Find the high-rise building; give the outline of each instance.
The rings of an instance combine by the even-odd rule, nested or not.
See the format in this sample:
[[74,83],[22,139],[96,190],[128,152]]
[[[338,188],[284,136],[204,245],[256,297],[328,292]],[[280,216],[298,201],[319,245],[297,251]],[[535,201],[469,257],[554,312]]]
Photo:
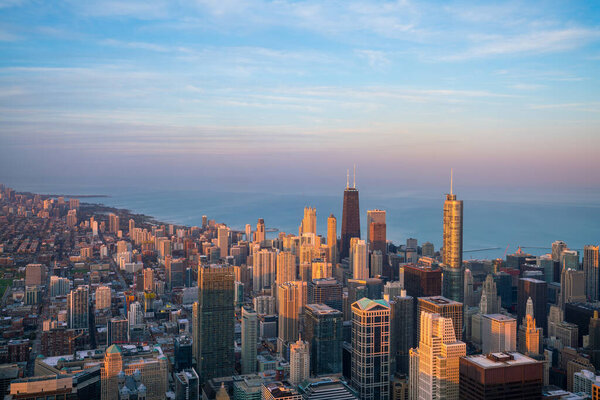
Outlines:
[[[453,323],[454,333],[457,340],[462,340],[463,318],[463,304],[459,302],[451,300],[441,296],[435,296],[433,297],[422,297],[418,298],[417,313],[417,321],[421,321],[421,315],[423,312],[437,314],[445,318],[450,318]],[[417,324],[417,338],[421,337],[420,329],[422,324]]]
[[311,371],[313,375],[334,374],[342,373],[342,349],[343,335],[342,331],[343,315],[341,311],[332,308],[324,304],[307,304],[305,308],[305,339],[308,343],[310,349]]
[[592,363],[596,369],[600,369],[600,319],[598,315],[598,311],[595,310],[592,318],[590,318],[589,329],[589,348],[591,355],[591,359]]
[[443,317],[436,313],[423,312],[420,316],[420,337],[418,349],[411,350],[410,373],[411,380],[415,380],[411,385],[411,397],[421,400],[438,399],[459,400],[459,358],[466,356],[466,344],[456,339],[454,331],[454,322],[449,318]]
[[[586,300],[585,292],[586,284],[584,271],[578,270],[571,268],[563,268],[561,274],[561,280],[560,303],[561,306],[564,310],[565,304],[577,302],[585,302]],[[565,249],[563,256],[566,251]]]
[[124,343],[128,342],[129,335],[128,322],[127,318],[121,317],[115,317],[110,319],[107,325],[107,345],[117,344]]
[[387,251],[386,238],[386,210],[367,210],[367,238],[368,250],[371,251],[377,250],[381,251],[382,255],[386,255]]
[[242,330],[241,345],[242,343],[241,366],[242,374],[248,374],[255,373],[257,369],[257,364],[256,360],[257,354],[258,314],[253,310],[247,307],[242,307],[242,321],[241,326]]
[[435,255],[435,251],[434,246],[433,244],[429,242],[425,242],[422,246],[422,256],[425,257],[434,257]]
[[579,258],[579,253],[575,250],[566,249],[562,251],[560,261],[561,270],[568,269],[573,269],[578,270],[580,269]]
[[196,400],[201,398],[200,393],[199,378],[196,372],[193,368],[189,368],[181,371],[174,374],[175,386],[175,400]]
[[312,304],[325,304],[330,307],[339,311],[343,311],[343,287],[335,278],[324,278],[322,279],[316,279],[308,282],[307,290],[308,292],[307,303]]
[[404,273],[404,286],[407,290],[407,294],[415,298],[421,297],[438,296],[442,294],[441,288],[442,274],[442,270],[436,266],[427,266],[407,265],[403,267]]
[[487,355],[471,355],[460,359],[460,400],[497,400],[542,399],[543,373],[543,363],[516,352],[509,353],[495,353]]
[[266,288],[272,288],[275,282],[276,276],[276,269],[277,253],[269,249],[262,249],[255,253],[252,258],[253,260],[253,290],[258,293]]
[[383,258],[384,258],[381,251],[379,250],[375,250],[371,253],[370,260],[370,276],[373,277],[382,276],[383,274]]
[[400,372],[405,374],[409,374],[409,351],[414,345],[414,298],[406,295],[406,291],[402,291],[401,295],[390,297],[389,303],[391,308],[390,316],[391,320],[390,327],[390,332],[391,362],[394,367],[393,372]]
[[365,279],[369,278],[369,271],[367,261],[367,246],[365,240],[358,240],[352,249],[353,271],[353,279]]
[[463,240],[463,200],[457,200],[455,193],[453,195],[452,178],[451,179],[450,194],[447,194],[443,209],[443,237],[442,260],[444,265],[443,288],[443,295],[446,297],[456,301],[462,302],[464,290],[463,280],[464,276],[462,262]]
[[228,255],[229,243],[229,228],[225,227],[226,226],[222,226],[218,228],[218,233],[217,244],[219,248],[220,253],[220,257],[221,259],[225,259]]
[[147,291],[154,291],[154,270],[150,268],[146,268],[143,270],[144,290]]
[[357,390],[361,399],[366,400],[389,400],[390,388],[389,382],[390,374],[390,305],[384,300],[374,300],[363,298],[352,304],[352,342],[351,375],[352,386]]
[[562,253],[564,250],[568,249],[568,247],[566,243],[562,241],[556,241],[552,243],[552,259],[556,262],[560,262]]
[[317,223],[317,219],[316,208],[308,207],[304,207],[304,216],[301,225],[301,234],[310,233],[316,236],[317,228],[316,230]]
[[178,287],[185,287],[185,279],[186,260],[182,258],[173,259],[169,256],[165,258],[165,267],[166,283],[169,290]]
[[266,238],[265,227],[264,219],[260,218],[259,217],[257,224],[257,228],[255,234],[255,239],[254,241],[260,244],[264,242]]
[[246,224],[245,229],[245,238],[247,242],[252,242],[252,231],[251,226],[250,224]]
[[309,344],[299,338],[296,342],[290,345],[290,382],[296,386],[305,380],[310,376],[310,357]]
[[341,233],[341,241],[340,258],[345,258],[349,256],[350,252],[350,242],[351,238],[360,238],[360,225],[359,202],[359,192],[356,188],[355,175],[353,188],[349,186],[349,180],[348,178],[346,187],[344,191],[342,224]]
[[26,273],[25,280],[25,285],[29,286],[33,286],[37,285],[38,286],[46,284],[46,269],[44,265],[40,264],[27,264],[25,272]]
[[484,314],[482,320],[482,351],[484,354],[500,352],[516,351],[517,322],[514,318],[501,314]]
[[98,310],[110,309],[111,305],[111,301],[112,293],[111,288],[107,286],[100,286],[96,289],[95,296],[95,309]]
[[306,303],[307,295],[307,283],[302,281],[291,281],[278,286],[278,294],[277,298],[279,306],[278,308],[279,314],[278,325],[279,323],[278,336],[278,352],[285,353],[286,346],[299,338],[299,317],[304,311],[304,307]]
[[276,280],[278,284],[282,284],[286,282],[294,281],[297,279],[296,266],[296,256],[292,252],[284,251],[277,254],[276,261],[277,267]]
[[89,287],[86,285],[82,285],[71,291],[67,296],[68,314],[68,327],[71,329],[89,329]]
[[534,308],[532,299],[528,298],[527,310],[525,320],[519,329],[518,342],[518,351],[529,356],[539,356],[543,338],[541,328],[536,327],[536,322],[534,316]]
[[199,290],[198,302],[194,303],[193,342],[197,365],[197,370],[202,384],[212,378],[232,375],[234,370],[234,321],[235,317],[234,296],[234,276],[232,267],[211,265],[199,267],[198,286]]
[[130,238],[131,238],[135,229],[135,220],[131,219],[129,219],[128,224],[129,228],[128,231]]
[[585,275],[586,289],[586,294],[588,301],[595,301],[600,300],[600,287],[599,258],[599,254],[600,246],[586,245],[584,246],[583,267]]
[[116,345],[111,345],[106,351],[103,365],[101,371],[101,386],[102,390],[101,397],[102,400],[119,400],[119,375],[123,370],[123,360],[120,348]]
[[140,326],[144,324],[144,315],[142,306],[140,302],[136,301],[130,304],[129,307],[128,318],[130,330],[136,327]]
[[338,257],[337,232],[337,221],[334,215],[332,214],[328,217],[327,224],[327,245],[329,254],[328,257],[328,261],[334,265],[337,263]]
[[491,274],[488,274],[483,284],[482,288],[480,304],[480,310],[481,314],[496,314],[500,313],[501,309],[501,299],[498,295],[496,284]]
[[528,297],[532,299],[534,306],[534,312],[533,317],[536,319],[538,326],[542,328],[545,333],[547,330],[547,316],[546,312],[547,296],[547,285],[545,281],[531,278],[520,278],[518,284],[518,293],[517,316],[518,321],[522,321],[526,314],[526,308]]
[[59,296],[63,296],[67,295],[70,291],[70,280],[67,278],[59,277],[54,275],[50,277],[50,296],[53,297]]
[[193,349],[192,340],[189,336],[184,335],[174,338],[174,371],[181,371],[185,369],[191,369],[193,362]]
[[117,234],[119,230],[120,225],[119,216],[113,213],[109,213],[109,232],[112,233]]

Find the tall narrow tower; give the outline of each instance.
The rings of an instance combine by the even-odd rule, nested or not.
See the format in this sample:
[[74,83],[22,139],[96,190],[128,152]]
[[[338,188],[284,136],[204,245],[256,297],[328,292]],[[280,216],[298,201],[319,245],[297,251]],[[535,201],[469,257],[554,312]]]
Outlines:
[[329,253],[328,261],[332,263],[334,267],[337,262],[337,221],[334,215],[332,213],[327,220],[327,245]]
[[197,370],[201,384],[213,378],[231,375],[234,371],[234,321],[235,317],[234,298],[234,278],[233,267],[209,266],[199,268],[198,275],[198,287],[199,291],[198,302],[194,303],[193,327],[194,351],[198,365]]
[[360,238],[360,225],[359,202],[359,193],[356,187],[355,172],[354,174],[353,187],[350,187],[349,182],[349,174],[347,180],[347,185],[344,191],[342,224],[341,233],[341,245],[340,258],[344,258],[349,256],[350,246],[350,239],[354,237]]
[[450,193],[446,195],[443,210],[443,243],[442,260],[444,265],[443,286],[443,292],[444,296],[456,301],[463,302],[464,290],[463,284],[464,274],[462,267],[463,235],[463,200],[457,200],[456,196],[453,192],[453,177],[451,171],[451,176]]

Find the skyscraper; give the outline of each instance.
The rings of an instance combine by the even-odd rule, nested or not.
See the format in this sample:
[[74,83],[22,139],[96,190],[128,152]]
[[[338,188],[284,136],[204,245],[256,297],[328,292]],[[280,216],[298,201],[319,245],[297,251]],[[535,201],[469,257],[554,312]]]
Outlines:
[[438,399],[459,400],[459,358],[466,355],[466,344],[458,340],[454,333],[454,323],[450,318],[446,318],[434,313],[422,312],[420,318],[420,339],[418,349],[411,352],[411,368],[410,375],[412,380],[414,375],[416,382],[416,387],[411,386],[412,391],[411,397],[421,400]]
[[110,319],[107,325],[107,345],[111,345],[117,343],[126,343],[128,340],[128,331],[129,333],[128,324],[128,320],[123,317],[115,317]]
[[145,268],[143,271],[144,289],[146,291],[154,291],[154,273],[153,269],[149,268]]
[[552,259],[556,262],[560,262],[561,260],[561,256],[563,251],[568,248],[566,243],[563,241],[556,241],[552,243]]
[[387,248],[386,243],[386,210],[367,210],[367,242],[369,251],[379,250],[385,256]]
[[506,400],[529,399],[541,399],[543,382],[543,363],[516,352],[506,353],[484,354],[467,356],[460,359],[460,400]]
[[322,279],[316,279],[308,282],[308,298],[307,302],[311,304],[325,304],[330,307],[339,311],[343,311],[343,286],[333,278],[324,278]]
[[[417,321],[421,321],[421,313],[429,313],[438,314],[445,318],[449,318],[453,321],[454,334],[457,340],[462,340],[463,316],[463,304],[446,298],[441,296],[435,296],[433,297],[424,297],[418,298]],[[420,333],[421,324],[418,324],[417,329],[417,338],[421,337],[421,331]]]
[[109,215],[109,232],[112,233],[116,234],[118,232],[120,225],[119,216],[113,213],[112,213],[110,214]]
[[266,288],[271,288],[275,282],[276,274],[276,259],[277,254],[271,249],[263,249],[253,254],[253,289],[255,292],[259,292]]
[[68,325],[69,329],[89,329],[89,287],[86,285],[82,285],[71,291],[67,296],[68,312]]
[[304,207],[304,215],[301,226],[301,234],[307,233],[311,233],[316,236],[317,216],[316,212],[316,208],[308,207]]
[[104,362],[101,369],[101,400],[119,400],[119,381],[118,377],[119,373],[123,371],[123,362],[121,350],[118,346],[114,344],[107,348],[104,359]]
[[596,301],[600,299],[599,294],[600,287],[599,260],[599,246],[585,245],[584,248],[583,263],[583,267],[585,275],[586,287],[586,294],[588,301]]
[[287,345],[298,339],[299,331],[299,317],[303,310],[306,303],[307,293],[307,283],[302,281],[291,281],[278,286],[278,302],[279,318],[278,322],[279,326],[278,333],[278,351],[285,354]]
[[353,279],[369,279],[369,271],[367,261],[367,246],[365,240],[358,240],[352,249],[353,273]]
[[451,178],[450,194],[447,194],[443,209],[443,239],[442,260],[444,265],[443,286],[443,296],[462,303],[464,291],[463,283],[464,275],[462,264],[463,238],[463,204],[462,200],[457,200],[456,195],[453,194],[452,177]]
[[194,316],[193,327],[194,333],[193,342],[200,382],[204,384],[207,380],[217,377],[232,375],[234,370],[234,321],[235,317],[234,298],[234,276],[232,267],[218,266],[199,267],[198,285],[199,289],[198,302],[194,304]]
[[501,309],[501,299],[499,295],[498,297],[496,284],[491,274],[488,274],[483,284],[481,295],[480,306],[480,310],[481,314],[495,314],[500,313]]
[[111,288],[107,286],[100,286],[96,289],[95,296],[95,306],[96,310],[110,309],[111,305]]
[[255,311],[247,307],[242,307],[242,335],[241,339],[242,343],[241,366],[242,374],[248,374],[255,373],[257,369],[257,345],[258,323],[258,315]]
[[309,346],[307,342],[298,339],[295,343],[291,344],[290,349],[290,383],[297,385],[301,383],[310,376],[310,355]]
[[360,399],[367,400],[389,400],[390,346],[390,323],[390,305],[384,300],[371,300],[367,298],[363,298],[352,304],[352,349],[351,370],[352,386],[358,391]]
[[547,297],[547,285],[545,281],[543,281],[531,278],[520,278],[518,284],[518,294],[517,315],[518,321],[522,321],[526,314],[526,308],[528,297],[532,299],[534,307],[534,317],[541,328],[543,328],[544,332],[547,332],[547,315],[546,311]]
[[355,174],[354,176],[354,184],[352,188],[349,185],[349,179],[347,179],[347,184],[344,191],[342,224],[341,233],[341,241],[340,258],[348,257],[350,252],[350,240],[355,237],[360,239],[360,225],[359,202],[359,193],[356,187]]
[[343,316],[342,312],[334,309],[324,304],[307,304],[305,308],[305,340],[309,343],[310,350],[311,370],[313,375],[332,374],[337,374],[342,372],[342,348],[343,336],[342,332]]
[[502,314],[485,314],[482,319],[482,351],[484,354],[510,351],[516,351],[517,322],[515,319]]
[[409,352],[414,344],[414,298],[406,295],[406,291],[403,290],[400,296],[392,296],[389,303],[391,308],[390,319],[391,317],[390,332],[391,362],[394,366],[393,372],[409,373]]
[[590,318],[589,327],[589,347],[591,354],[591,360],[593,364],[596,369],[600,369],[600,320],[597,309],[595,310],[592,318]]
[[328,217],[327,224],[327,245],[329,253],[328,260],[330,262],[335,266],[337,262],[338,258],[337,231],[337,221],[334,215],[332,214]]
[[284,251],[277,254],[276,261],[277,267],[276,280],[278,284],[282,284],[286,282],[295,281],[297,277],[296,270],[296,256],[292,252]]
[[218,228],[218,236],[217,241],[220,252],[220,258],[224,259],[228,256],[229,238],[229,228],[225,227],[226,226],[222,226]]
[[257,224],[257,228],[255,234],[255,242],[258,242],[259,244],[264,242],[266,238],[265,227],[264,219],[260,218],[259,217]]

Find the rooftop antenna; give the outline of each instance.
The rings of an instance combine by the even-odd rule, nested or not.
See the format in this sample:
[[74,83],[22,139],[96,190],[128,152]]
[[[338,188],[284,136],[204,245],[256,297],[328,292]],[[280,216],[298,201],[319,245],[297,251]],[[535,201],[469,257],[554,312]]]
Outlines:
[[356,164],[354,164],[353,179],[353,188],[356,188]]
[[346,188],[349,188],[349,169],[347,169],[347,183]]
[[450,189],[450,195],[454,194],[453,193],[453,170],[451,167],[451,172]]

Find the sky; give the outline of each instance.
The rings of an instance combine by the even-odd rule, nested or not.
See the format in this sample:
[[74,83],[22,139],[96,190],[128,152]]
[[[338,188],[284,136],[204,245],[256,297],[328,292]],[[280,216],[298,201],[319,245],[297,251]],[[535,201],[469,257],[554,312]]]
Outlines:
[[600,3],[592,1],[358,1],[224,0],[82,1],[0,0],[0,181],[18,188],[44,183],[93,185],[156,186],[163,188],[207,187],[213,190],[336,191],[345,184],[346,170],[356,164],[359,184],[374,191],[447,190],[449,170],[454,167],[456,187],[471,191],[544,190],[554,193],[599,193],[600,181]]

